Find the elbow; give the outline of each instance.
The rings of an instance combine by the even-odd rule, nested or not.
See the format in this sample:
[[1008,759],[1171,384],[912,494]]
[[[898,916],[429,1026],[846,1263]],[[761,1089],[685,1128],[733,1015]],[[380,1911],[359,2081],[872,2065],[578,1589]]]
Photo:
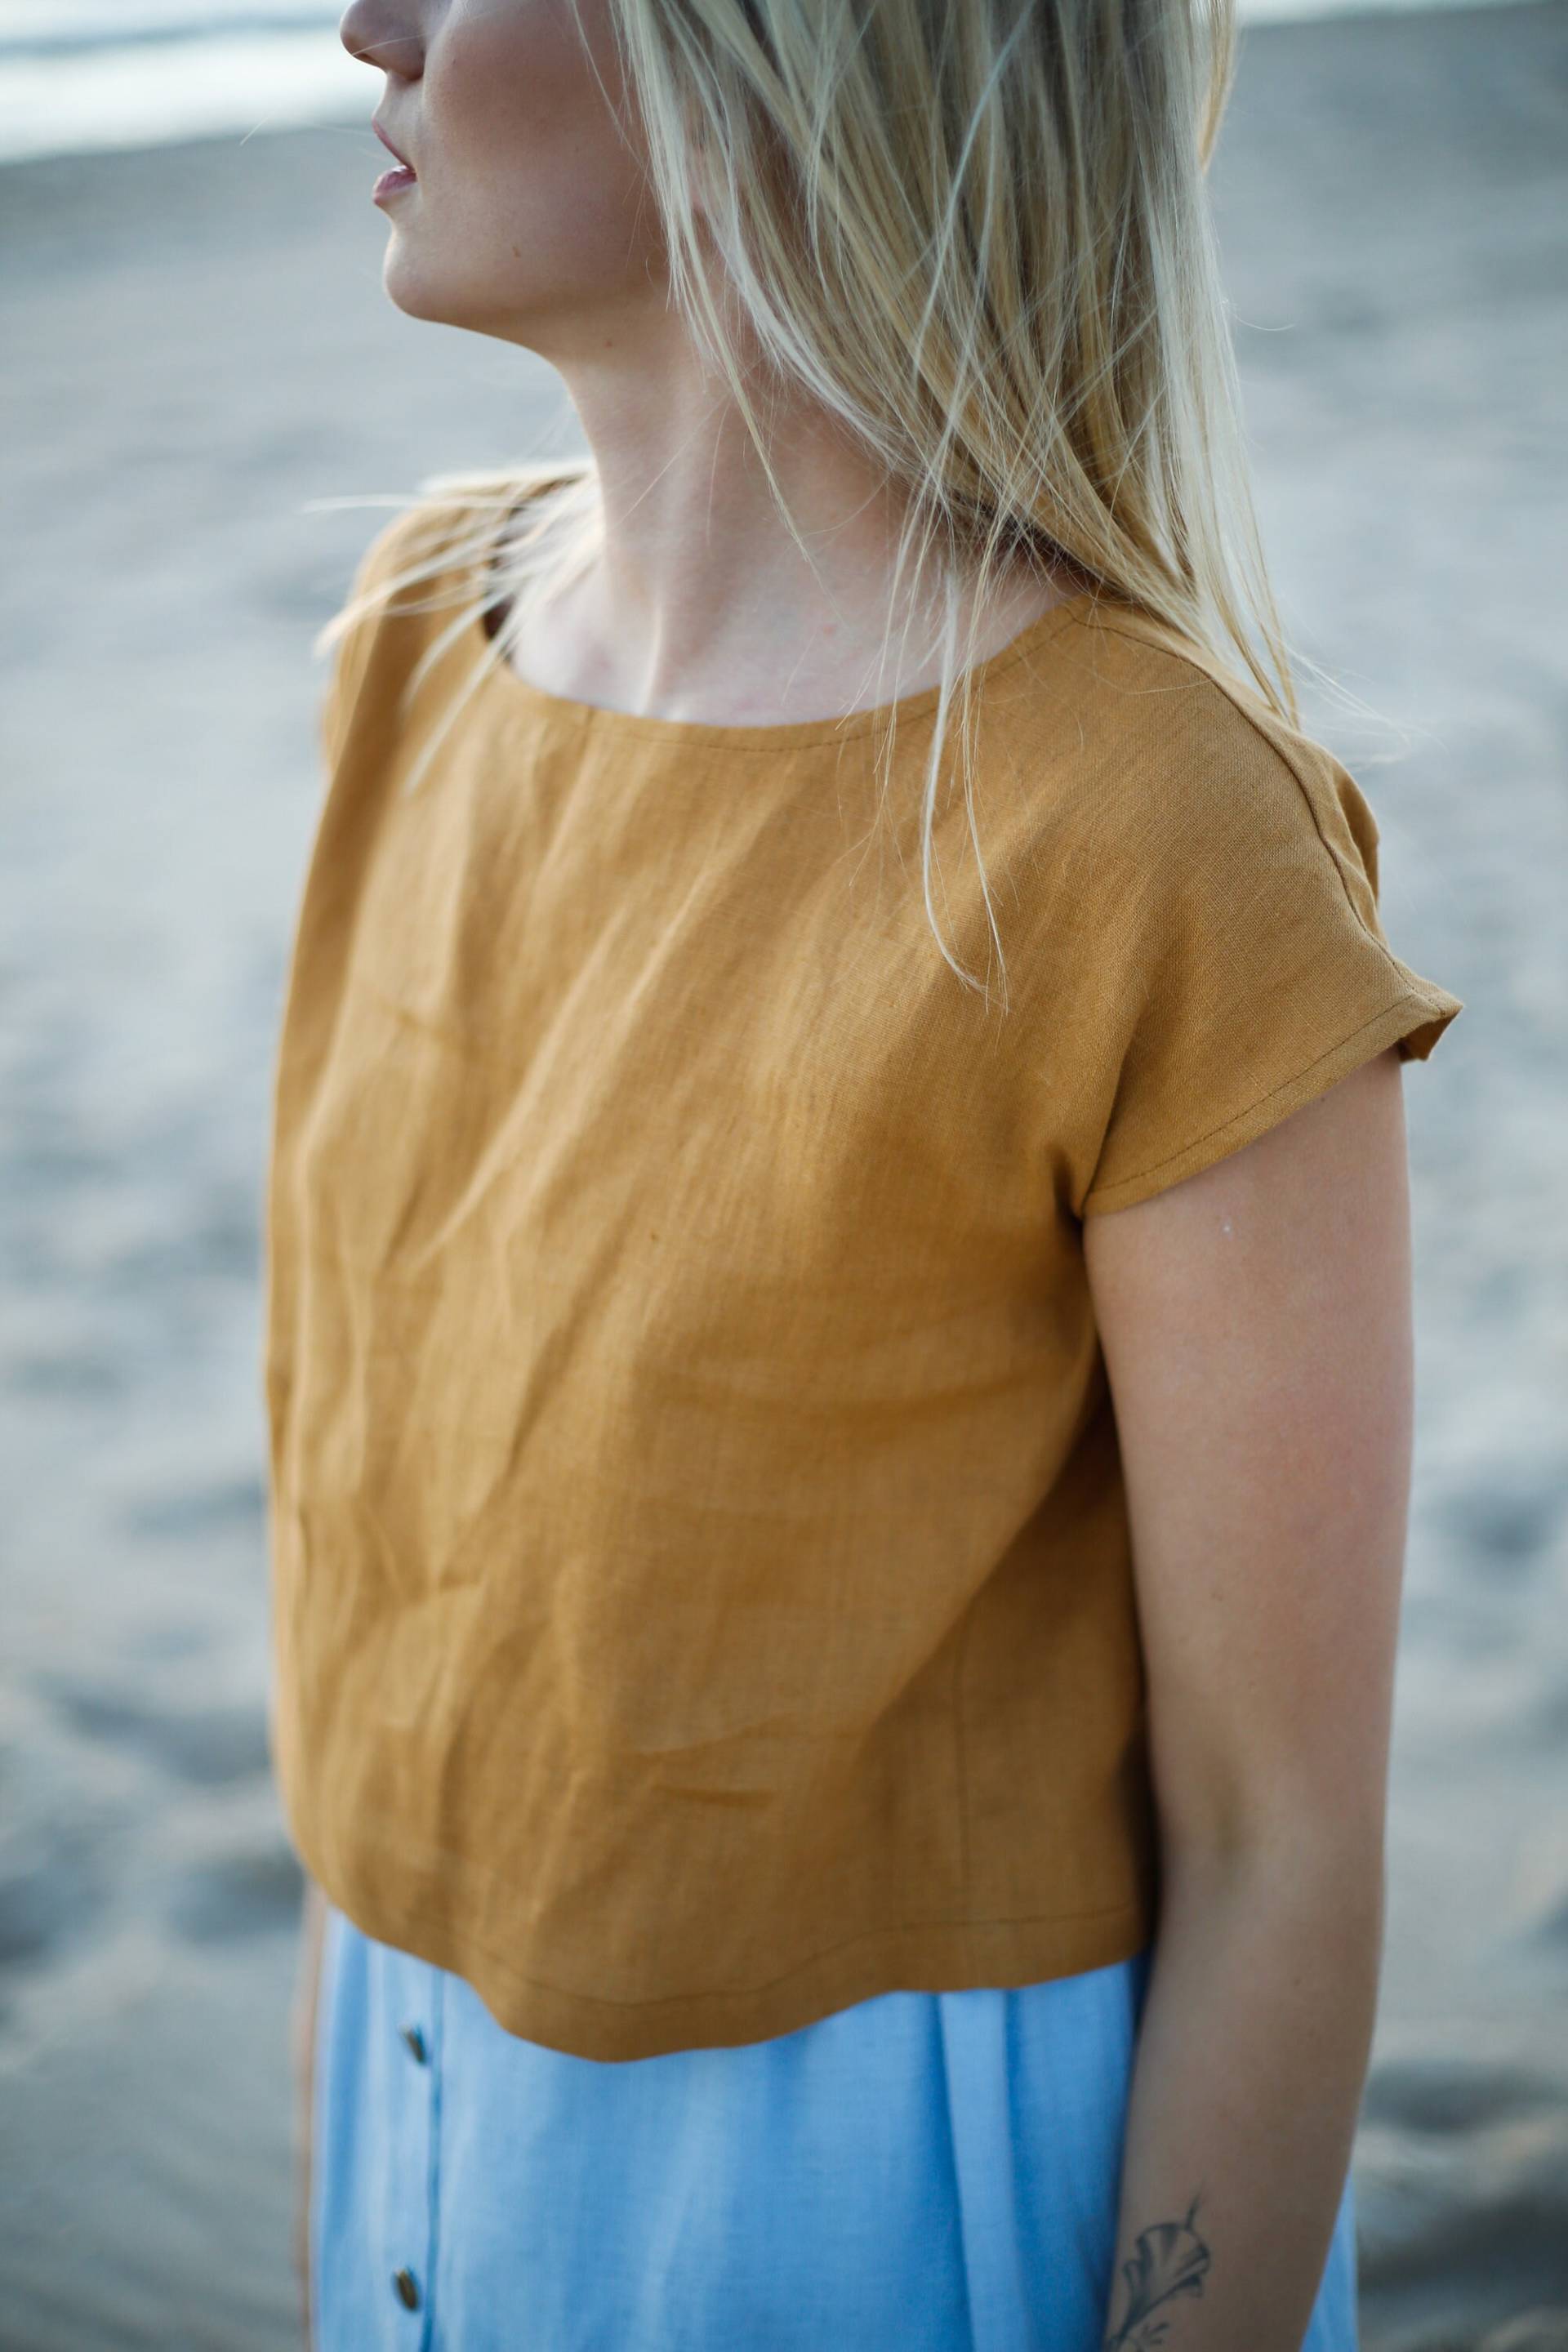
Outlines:
[[1225,1816],[1173,1832],[1161,1826],[1162,1911],[1168,1916],[1195,1905],[1205,1909],[1232,1901],[1289,1910],[1321,1919],[1330,1916],[1371,1934],[1381,1948],[1386,1894],[1385,1850],[1382,1822],[1364,1823],[1318,1809],[1300,1808]]
[[1244,1790],[1233,1782],[1226,1790],[1210,1790],[1204,1803],[1189,1801],[1178,1809],[1163,1800],[1157,1807],[1161,1858],[1163,1874],[1211,1879],[1243,1878],[1255,1883],[1275,1877],[1316,1886],[1340,1880],[1347,1885],[1384,1885],[1386,1808],[1381,1789],[1352,1802],[1342,1788],[1329,1796],[1277,1790],[1261,1796],[1255,1784]]

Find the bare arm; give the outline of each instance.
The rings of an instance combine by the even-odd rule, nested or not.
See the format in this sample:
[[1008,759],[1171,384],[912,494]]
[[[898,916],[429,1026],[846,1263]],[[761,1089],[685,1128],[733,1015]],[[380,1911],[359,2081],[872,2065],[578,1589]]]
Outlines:
[[294,2123],[295,2198],[293,2254],[300,2289],[303,2341],[310,2346],[310,2245],[309,2231],[314,2042],[323,1938],[327,1909],[325,1897],[314,1881],[307,1876],[302,1915],[300,1951],[290,2021],[291,2057],[295,2092]]
[[1400,1067],[1392,1047],[1247,1148],[1151,1201],[1086,1222],[1085,1248],[1124,1461],[1144,1650],[1163,1897],[1128,2110],[1115,2277],[1105,2328],[1106,2352],[1299,2352],[1320,2284],[1351,2155],[1374,2021],[1384,1918],[1384,1841],[1394,1662],[1408,1507],[1413,1391],[1408,1181]]

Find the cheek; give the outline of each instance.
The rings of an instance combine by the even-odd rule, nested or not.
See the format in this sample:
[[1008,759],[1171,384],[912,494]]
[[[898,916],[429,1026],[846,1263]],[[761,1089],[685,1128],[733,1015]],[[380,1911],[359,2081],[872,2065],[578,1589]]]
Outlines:
[[426,58],[425,116],[432,134],[432,185],[491,255],[614,270],[647,251],[654,234],[654,207],[638,156],[618,129],[614,110],[626,116],[616,55],[604,19],[583,0],[592,48],[585,54],[565,0],[475,0],[475,5],[453,10]]

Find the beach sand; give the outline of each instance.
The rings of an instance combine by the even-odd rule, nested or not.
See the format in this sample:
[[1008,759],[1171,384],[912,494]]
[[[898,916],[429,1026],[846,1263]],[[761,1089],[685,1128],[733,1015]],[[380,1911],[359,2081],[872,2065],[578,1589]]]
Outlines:
[[[300,1888],[268,1776],[258,1276],[267,1100],[285,955],[320,792],[315,719],[324,675],[307,650],[384,510],[302,513],[309,499],[405,492],[424,472],[574,446],[554,376],[523,353],[405,319],[380,289],[386,225],[367,196],[382,156],[367,127],[15,165],[0,173],[7,372],[0,463],[9,529],[0,580],[5,856],[0,862],[0,1552],[5,1581],[0,1834],[0,2342],[11,2352],[271,2352],[295,2342],[287,2032]],[[1368,2352],[1564,2352],[1568,2333],[1568,1227],[1562,1210],[1568,1121],[1568,818],[1561,387],[1568,372],[1568,8],[1548,5],[1250,31],[1215,173],[1267,538],[1293,639],[1397,726],[1372,729],[1317,697],[1308,715],[1361,779],[1382,825],[1384,925],[1403,957],[1468,1005],[1430,1063],[1406,1069],[1417,1256],[1418,1428],[1392,1791],[1389,1911],[1383,1997],[1356,2161]]]

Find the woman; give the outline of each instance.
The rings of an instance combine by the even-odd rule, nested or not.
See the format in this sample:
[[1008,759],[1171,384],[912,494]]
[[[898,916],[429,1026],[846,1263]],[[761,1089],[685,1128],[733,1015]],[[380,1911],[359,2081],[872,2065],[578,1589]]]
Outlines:
[[1204,180],[1232,64],[1228,16],[1141,0],[352,0],[342,38],[384,78],[387,291],[402,310],[542,353],[570,390],[588,457],[438,481],[374,539],[343,613],[321,727],[329,784],[296,933],[277,1072],[268,1235],[277,1766],[323,1966],[306,1969],[309,2309],[318,2352],[416,2343],[466,2352],[1352,2352],[1356,2337],[1351,2153],[1377,1995],[1387,1753],[1412,1435],[1410,1256],[1400,1076],[1463,1007],[1394,956],[1378,923],[1377,825],[1346,771],[1302,730],[1250,518]]

